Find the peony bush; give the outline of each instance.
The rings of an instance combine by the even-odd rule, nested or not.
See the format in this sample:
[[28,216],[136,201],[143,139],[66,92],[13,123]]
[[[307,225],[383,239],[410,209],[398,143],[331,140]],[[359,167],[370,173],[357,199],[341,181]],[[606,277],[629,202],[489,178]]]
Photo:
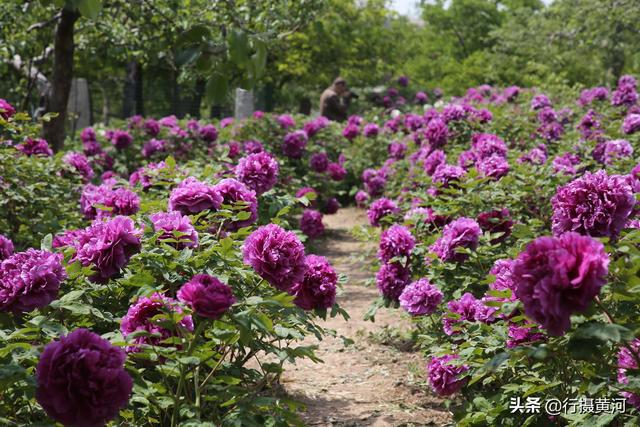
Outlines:
[[[285,363],[304,357],[319,363],[314,346],[300,343],[307,334],[320,338],[333,332],[322,328],[316,320],[330,316],[348,316],[335,302],[342,280],[326,259],[313,254],[312,240],[323,235],[322,211],[335,213],[347,192],[343,166],[336,145],[323,145],[316,139],[329,124],[318,119],[306,123],[287,116],[261,116],[241,122],[202,123],[167,117],[159,120],[137,117],[117,128],[87,128],[80,132],[78,145],[63,153],[52,153],[26,115],[2,107],[0,142],[0,186],[2,190],[0,221],[0,352],[0,419],[10,424],[117,425],[298,425],[302,405],[283,396],[276,387]],[[308,161],[318,150],[338,166],[332,177],[311,167]]]
[[[563,88],[540,89],[479,87],[469,89],[464,97],[444,98],[433,105],[390,107],[375,117],[383,130],[375,138],[389,151],[373,158],[361,175],[353,202],[367,210],[370,226],[355,231],[364,239],[378,241],[378,260],[372,265],[380,295],[366,316],[373,321],[376,311],[384,307],[405,311],[415,329],[411,336],[424,355],[424,386],[446,399],[459,426],[486,425],[635,425],[639,409],[638,400],[638,292],[640,261],[640,235],[638,215],[638,138],[635,130],[639,107],[634,77],[624,76],[615,88],[595,88],[577,92]],[[544,412],[544,402],[554,398],[564,402],[624,398],[627,410],[608,412],[563,410],[552,416]],[[358,157],[376,149],[357,134],[348,123],[343,132],[355,135],[350,150]],[[541,411],[520,411],[512,404],[529,398],[540,398]],[[400,144],[405,147],[401,157],[395,154]]]

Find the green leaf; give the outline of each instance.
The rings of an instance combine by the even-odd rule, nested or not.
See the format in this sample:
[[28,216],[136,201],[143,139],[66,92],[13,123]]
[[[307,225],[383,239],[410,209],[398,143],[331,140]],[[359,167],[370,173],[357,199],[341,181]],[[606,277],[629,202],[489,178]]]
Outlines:
[[620,325],[591,322],[581,325],[573,334],[568,343],[568,349],[573,358],[581,360],[599,360],[602,356],[602,347],[609,342],[619,343],[622,340],[629,340],[633,339],[633,333],[628,329]]
[[232,62],[241,67],[249,61],[249,40],[246,32],[240,29],[233,29],[228,36],[229,55]]
[[77,6],[80,13],[85,17],[91,19],[95,19],[102,10],[102,0],[80,0]]
[[53,238],[52,234],[48,234],[42,239],[41,244],[41,250],[51,252],[52,250],[52,242]]
[[206,84],[205,92],[207,99],[210,103],[221,103],[225,98],[227,94],[228,90],[228,82],[226,78],[222,75],[217,73],[210,77]]
[[492,371],[496,371],[503,363],[509,359],[509,354],[505,352],[503,352],[496,354],[485,366],[488,370]]

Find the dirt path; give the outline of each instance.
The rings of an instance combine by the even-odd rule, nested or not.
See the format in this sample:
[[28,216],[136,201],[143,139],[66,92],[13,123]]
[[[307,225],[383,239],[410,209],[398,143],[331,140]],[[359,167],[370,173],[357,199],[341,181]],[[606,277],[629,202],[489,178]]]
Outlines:
[[[317,354],[325,364],[315,364],[306,360],[285,367],[282,383],[288,394],[307,405],[307,410],[302,417],[309,426],[400,426],[451,425],[451,417],[437,397],[431,395],[423,383],[425,361],[419,352],[413,352],[403,348],[401,340],[390,339],[389,331],[408,330],[411,326],[398,311],[382,309],[377,314],[375,323],[363,321],[363,316],[378,294],[376,287],[366,287],[363,282],[372,276],[361,263],[353,256],[363,252],[363,245],[351,236],[350,230],[353,226],[366,223],[366,212],[353,208],[344,208],[334,215],[325,216],[326,236],[317,246],[321,255],[326,256],[339,273],[348,274],[349,280],[337,301],[352,317],[347,323],[341,318],[329,319],[321,325],[337,332],[337,338],[329,338],[320,343]],[[345,347],[340,335],[352,339],[355,343]],[[313,343],[316,339],[309,339],[307,343]]]

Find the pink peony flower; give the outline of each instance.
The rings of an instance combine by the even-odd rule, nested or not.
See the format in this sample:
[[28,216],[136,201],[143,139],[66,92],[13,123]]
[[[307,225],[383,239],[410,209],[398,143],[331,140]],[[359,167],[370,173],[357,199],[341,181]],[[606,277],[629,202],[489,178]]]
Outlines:
[[551,335],[558,336],[563,335],[571,326],[570,317],[572,313],[584,311],[599,292],[601,287],[605,284],[608,271],[609,258],[600,242],[590,237],[569,232],[557,237],[541,237],[531,242],[518,257],[513,267],[513,279],[516,284],[516,295],[523,303],[526,315],[542,325]]

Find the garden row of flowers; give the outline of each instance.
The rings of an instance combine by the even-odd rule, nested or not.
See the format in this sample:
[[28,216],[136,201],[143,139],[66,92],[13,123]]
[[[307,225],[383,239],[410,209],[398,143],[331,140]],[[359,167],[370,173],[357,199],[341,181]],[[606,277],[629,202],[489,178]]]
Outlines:
[[314,347],[299,343],[308,334],[320,338],[333,332],[318,326],[317,318],[348,315],[334,302],[341,279],[325,257],[314,255],[313,240],[324,233],[323,215],[335,213],[347,196],[350,179],[340,148],[344,141],[337,126],[322,118],[312,120],[258,113],[253,118],[235,123],[229,118],[217,124],[136,117],[118,126],[87,128],[66,142],[70,150],[54,155],[47,142],[37,137],[39,126],[0,99],[0,418],[0,423],[10,425],[58,422],[68,426],[133,425],[297,425],[301,405],[279,394],[271,385],[279,380],[284,364],[303,357],[318,362]]
[[[404,310],[413,320],[415,340],[426,356],[425,385],[448,400],[459,425],[635,425],[640,404],[640,337],[638,305],[640,301],[640,225],[636,201],[640,188],[640,168],[637,157],[640,147],[640,108],[635,77],[623,76],[615,88],[596,87],[580,91],[563,88],[545,93],[539,90],[512,87],[501,90],[486,85],[468,90],[465,96],[417,109],[390,110],[377,123],[365,126],[365,132],[378,133],[378,158],[370,160],[380,167],[363,169],[356,203],[368,209],[369,226],[358,230],[363,239],[379,240],[375,281],[382,297],[372,305],[369,317],[384,306]],[[580,410],[567,404],[572,401],[593,405],[596,400],[625,398],[626,410]],[[556,414],[545,414],[544,401],[556,398],[566,406]],[[512,405],[530,396],[543,404],[538,411]],[[371,144],[366,142],[350,149],[365,152]],[[352,136],[352,122],[343,127],[345,136]]]

